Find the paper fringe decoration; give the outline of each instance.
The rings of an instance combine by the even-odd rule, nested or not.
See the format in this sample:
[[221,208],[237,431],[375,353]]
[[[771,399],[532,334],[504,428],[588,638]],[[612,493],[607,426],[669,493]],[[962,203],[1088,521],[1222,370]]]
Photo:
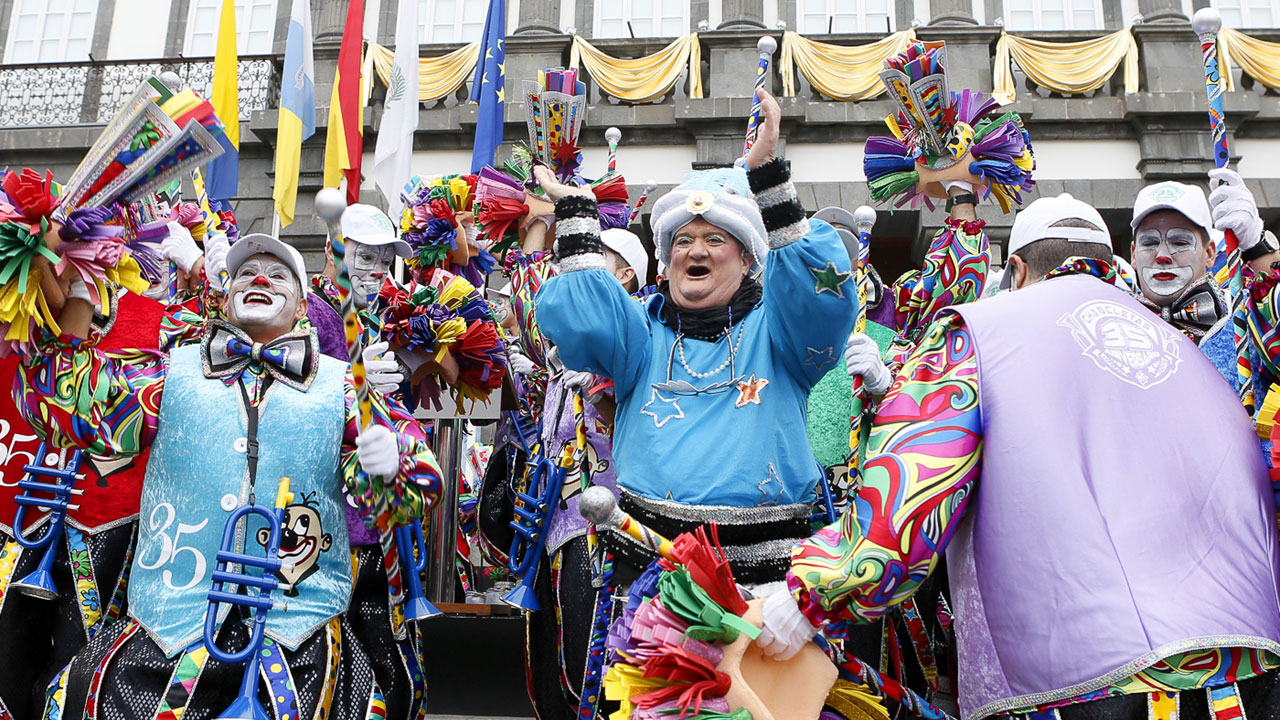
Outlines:
[[989,96],[966,89],[958,93],[949,92],[946,74],[944,43],[914,42],[905,52],[886,61],[881,78],[900,111],[885,120],[893,136],[871,136],[865,143],[864,168],[872,199],[880,203],[896,197],[895,207],[934,206],[932,199],[916,191],[920,166],[939,170],[953,165],[969,154],[973,157],[967,170],[984,181],[985,197],[993,196],[1006,214],[1035,185],[1032,175],[1035,165],[1030,137],[1019,115],[1012,111],[993,117],[1000,104]]
[[[405,349],[423,352],[438,362],[447,353],[451,354],[459,367],[458,382],[449,388],[460,414],[464,409],[464,401],[484,401],[495,390],[501,387],[506,368],[505,345],[487,302],[473,284],[462,277],[440,268],[430,268],[423,272],[421,283],[413,282],[406,288],[399,288],[389,281],[385,283],[373,306],[373,311],[381,317],[383,335]],[[441,377],[432,373],[415,387],[415,394],[422,405],[441,409]]]

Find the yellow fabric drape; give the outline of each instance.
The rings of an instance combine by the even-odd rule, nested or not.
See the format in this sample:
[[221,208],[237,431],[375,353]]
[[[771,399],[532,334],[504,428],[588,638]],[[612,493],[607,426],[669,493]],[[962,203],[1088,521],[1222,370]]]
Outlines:
[[650,102],[663,96],[678,82],[680,74],[687,65],[690,79],[689,98],[696,99],[703,97],[700,67],[700,48],[697,33],[677,39],[661,50],[648,56],[632,59],[612,57],[601,51],[579,36],[574,36],[571,50],[570,67],[576,68],[581,65],[604,93],[628,102]]
[[1236,88],[1230,69],[1232,64],[1240,67],[1243,72],[1270,89],[1280,91],[1280,43],[1265,41],[1250,36],[1231,28],[1223,27],[1218,34],[1218,56],[1220,71],[1224,81],[1224,91],[1232,91]]
[[1138,48],[1131,31],[1127,28],[1093,40],[1059,43],[1023,38],[1003,33],[998,43],[994,64],[994,97],[1002,103],[1012,103],[1017,97],[1010,61],[1015,62],[1032,81],[1050,90],[1065,94],[1080,94],[1101,88],[1123,63],[1125,93],[1138,92]]
[[854,101],[871,99],[886,91],[878,73],[883,69],[883,61],[906,50],[908,44],[916,39],[915,29],[909,28],[870,44],[858,46],[842,46],[809,40],[792,31],[784,32],[780,65],[784,96],[795,96],[795,71],[797,67],[815,90],[825,96],[839,101]]
[[[434,101],[455,91],[473,74],[479,55],[480,42],[475,42],[440,57],[419,59],[419,102]],[[394,51],[370,41],[366,52],[384,86],[388,83],[394,61]]]

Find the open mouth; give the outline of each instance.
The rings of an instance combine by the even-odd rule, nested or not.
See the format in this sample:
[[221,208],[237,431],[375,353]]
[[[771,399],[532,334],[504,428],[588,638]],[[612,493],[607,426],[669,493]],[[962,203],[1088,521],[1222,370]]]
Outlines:
[[263,292],[251,291],[244,295],[243,303],[246,305],[254,304],[269,305],[273,304],[273,297]]
[[281,547],[278,553],[278,557],[283,561],[295,563],[310,556],[315,546],[315,540],[312,538],[307,538],[301,543],[289,549]]
[[710,275],[711,269],[708,267],[700,265],[693,265],[688,268],[686,272],[687,277],[693,280],[705,278]]

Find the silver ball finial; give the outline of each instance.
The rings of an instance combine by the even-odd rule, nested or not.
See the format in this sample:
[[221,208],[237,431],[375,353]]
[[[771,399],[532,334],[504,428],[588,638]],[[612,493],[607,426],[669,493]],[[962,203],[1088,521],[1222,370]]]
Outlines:
[[610,490],[600,486],[593,486],[587,488],[580,496],[578,505],[580,513],[587,521],[597,525],[603,524],[610,516],[616,507],[616,500]]
[[605,138],[608,143],[615,145],[622,139],[622,132],[616,127],[610,127],[605,132]]
[[876,211],[873,207],[866,205],[861,205],[853,213],[855,228],[855,232],[861,234],[870,232],[876,221],[877,215]]
[[325,188],[316,193],[314,204],[316,214],[327,223],[339,223],[346,206],[345,198],[342,192],[336,188]]
[[176,93],[181,91],[183,86],[183,82],[181,78],[176,72],[170,71],[166,71],[160,74],[159,79],[167,88]]
[[1221,29],[1222,23],[1221,15],[1218,10],[1212,7],[1205,7],[1195,12],[1192,21],[1192,30],[1198,34],[1216,33]]
[[771,55],[777,50],[777,42],[773,36],[762,36],[757,43],[757,49],[762,54]]
[[645,184],[644,189],[644,193],[647,194],[651,193],[657,188],[658,184],[656,180],[650,179]]

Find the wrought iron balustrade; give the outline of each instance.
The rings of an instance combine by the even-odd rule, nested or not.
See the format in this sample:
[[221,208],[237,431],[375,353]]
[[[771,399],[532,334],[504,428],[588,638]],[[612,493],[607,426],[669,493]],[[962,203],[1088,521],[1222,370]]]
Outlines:
[[[213,79],[213,62],[212,58],[192,59],[174,59],[46,64],[10,65],[0,66],[0,127],[40,127],[100,123],[108,122],[140,84],[150,77],[169,71],[177,73],[185,85],[205,98],[209,98]],[[238,62],[239,112],[241,121],[248,120],[253,112],[267,109],[275,105],[279,87],[277,55],[241,57]]]

